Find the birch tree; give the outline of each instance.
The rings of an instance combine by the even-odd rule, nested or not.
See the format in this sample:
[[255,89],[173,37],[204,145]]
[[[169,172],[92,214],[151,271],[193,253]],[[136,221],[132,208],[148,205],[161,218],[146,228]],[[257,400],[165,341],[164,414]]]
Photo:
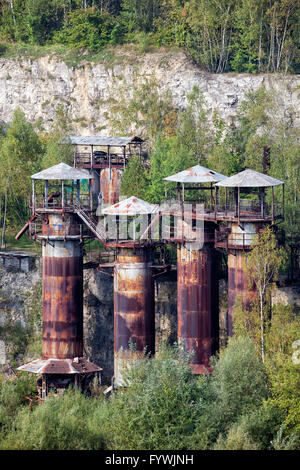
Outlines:
[[250,287],[255,286],[257,295],[260,320],[260,344],[261,356],[263,363],[265,360],[265,329],[269,308],[268,294],[270,293],[272,285],[277,279],[279,270],[285,259],[285,253],[283,249],[278,247],[275,235],[272,230],[268,227],[257,236],[253,243],[254,247],[248,255],[247,268],[246,267]]

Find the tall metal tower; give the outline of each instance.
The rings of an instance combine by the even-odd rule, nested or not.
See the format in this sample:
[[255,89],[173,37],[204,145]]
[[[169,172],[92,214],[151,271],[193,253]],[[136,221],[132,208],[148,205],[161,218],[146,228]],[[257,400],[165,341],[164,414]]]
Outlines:
[[[43,328],[42,347],[42,357],[18,368],[20,370],[31,372],[42,376],[40,391],[41,398],[46,398],[50,390],[62,391],[70,384],[75,384],[84,389],[95,375],[99,375],[102,369],[84,358],[83,339],[83,240],[91,235],[86,232],[82,219],[89,219],[89,215],[92,209],[90,196],[91,178],[88,172],[76,169],[61,163],[32,176],[32,215],[30,226],[30,231],[34,239],[42,243],[42,263],[43,267],[42,276],[43,295],[42,304],[42,324]],[[83,180],[89,180],[89,190],[83,194],[81,184]]]

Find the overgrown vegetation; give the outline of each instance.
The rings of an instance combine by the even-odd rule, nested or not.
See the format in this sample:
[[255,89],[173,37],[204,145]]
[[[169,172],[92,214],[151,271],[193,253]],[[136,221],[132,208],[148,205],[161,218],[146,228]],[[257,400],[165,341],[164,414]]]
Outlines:
[[72,48],[83,49],[92,52],[98,52],[106,46],[127,43],[137,43],[141,53],[146,52],[150,46],[180,47],[185,49],[203,69],[219,73],[231,71],[253,73],[282,71],[299,73],[299,2],[292,0],[212,0],[98,0],[5,0],[1,3],[0,18],[2,43],[0,52],[5,53],[10,42],[27,45],[53,45],[62,44]]
[[151,450],[170,449],[174,450],[203,449],[251,449],[298,448],[297,430],[287,428],[284,421],[288,413],[280,408],[277,399],[268,386],[268,372],[257,353],[252,340],[241,336],[233,339],[215,362],[213,375],[197,377],[192,374],[188,360],[178,349],[162,346],[154,359],[145,358],[134,365],[128,373],[131,387],[115,392],[111,397],[84,395],[76,390],[68,390],[63,397],[49,398],[43,405],[35,405],[32,412],[25,403],[24,394],[33,396],[33,383],[22,374],[18,379],[2,380],[0,395],[0,449],[102,449],[127,450],[147,449]]

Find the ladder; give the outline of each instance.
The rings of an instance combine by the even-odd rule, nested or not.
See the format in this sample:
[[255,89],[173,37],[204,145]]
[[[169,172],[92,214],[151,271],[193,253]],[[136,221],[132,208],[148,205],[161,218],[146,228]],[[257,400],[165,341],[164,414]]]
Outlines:
[[100,223],[96,224],[95,220],[85,211],[84,211],[81,207],[77,206],[75,208],[75,212],[81,219],[93,234],[103,243],[106,239],[105,229],[104,228]]

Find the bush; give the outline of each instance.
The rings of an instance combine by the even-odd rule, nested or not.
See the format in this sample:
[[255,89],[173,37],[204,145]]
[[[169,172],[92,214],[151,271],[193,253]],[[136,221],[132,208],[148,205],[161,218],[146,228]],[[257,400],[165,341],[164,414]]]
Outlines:
[[17,376],[14,376],[6,379],[2,376],[0,376],[0,427],[3,430],[7,429],[11,421],[16,415],[22,405],[28,405],[28,401],[24,396],[33,396],[36,391],[36,378],[31,376],[26,373],[22,373]]
[[223,438],[221,434],[213,448],[216,450],[258,450],[258,447],[256,443],[252,441],[250,437],[246,431],[243,425],[234,423],[229,430],[226,438]]
[[0,446],[3,449],[64,450],[70,449],[79,450],[91,450],[104,448],[100,421],[96,429],[90,427],[89,420],[91,415],[94,411],[100,400],[88,398],[77,390],[69,389],[63,396],[55,398],[51,397],[43,404],[38,406],[31,413],[28,408],[20,410],[15,419],[9,431]]
[[91,51],[98,51],[108,44],[121,43],[124,28],[113,16],[106,12],[101,12],[95,8],[88,8],[81,10],[75,10],[69,13],[62,29],[62,30],[56,33],[54,40],[62,43],[74,48],[85,48]]
[[212,443],[215,441],[219,434],[227,432],[231,425],[235,423],[242,416],[259,408],[267,397],[267,390],[265,369],[263,364],[257,356],[254,344],[249,338],[235,337],[230,340],[230,343],[214,366],[214,371],[210,379],[206,389],[205,406],[205,412],[202,417],[201,424],[201,429],[207,429]]
[[[180,358],[176,350],[165,347],[152,359],[145,359],[130,372],[128,379],[132,385],[128,388],[121,390],[110,400],[107,419],[101,417],[107,444],[109,449],[149,450],[170,449],[174,450],[187,449],[193,449],[199,447],[198,437],[194,432],[201,413],[202,404],[201,393],[201,385],[192,374],[186,359]],[[99,422],[100,417],[96,418]]]

